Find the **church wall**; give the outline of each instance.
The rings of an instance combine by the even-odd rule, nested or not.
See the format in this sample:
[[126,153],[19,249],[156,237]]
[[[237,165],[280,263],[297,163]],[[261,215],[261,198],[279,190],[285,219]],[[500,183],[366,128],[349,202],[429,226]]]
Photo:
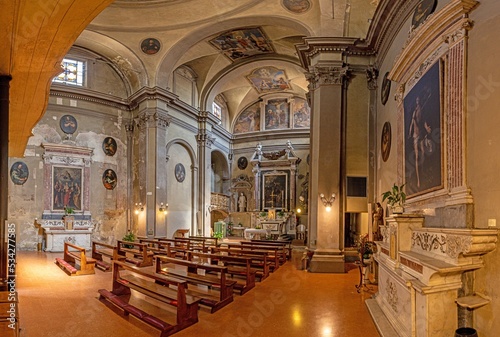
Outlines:
[[[500,158],[497,145],[500,141],[497,130],[499,126],[498,111],[500,97],[497,93],[500,87],[500,71],[498,67],[498,58],[500,47],[495,43],[500,27],[500,3],[493,0],[480,1],[477,8],[471,12],[470,18],[475,23],[469,33],[468,46],[467,90],[464,97],[467,106],[466,133],[466,140],[464,153],[467,178],[466,184],[471,190],[473,201],[470,224],[466,215],[467,226],[475,228],[488,228],[488,224],[500,219],[498,205],[500,201],[496,193],[500,188],[496,174],[500,166]],[[383,105],[380,100],[382,81],[385,73],[391,70],[394,62],[407,40],[411,17],[396,36],[380,67],[377,95],[376,142],[376,195],[390,188],[397,179],[397,155],[405,150],[397,139],[398,125],[397,104],[393,97],[397,92],[397,83],[393,82],[387,103]],[[473,310],[473,326],[478,332],[479,336],[489,337],[496,336],[495,331],[500,330],[500,323],[493,318],[500,316],[500,292],[496,286],[496,280],[500,271],[499,253],[498,249],[483,257],[485,267],[464,276],[466,287],[471,291],[482,294],[491,300],[487,305]],[[425,226],[464,227],[464,221],[454,217],[446,208],[435,208],[434,204],[419,203],[418,209],[426,215]],[[390,122],[392,131],[392,140],[390,154],[386,162],[381,159],[381,131],[385,122]],[[437,13],[448,1],[439,1]],[[463,208],[460,212],[470,213]]]
[[[498,65],[498,55],[500,55],[500,46],[495,42],[500,31],[500,2],[492,0],[481,1],[477,9],[472,13],[471,18],[474,22],[474,28],[470,31],[469,46],[468,91],[467,99],[468,117],[467,139],[469,183],[474,199],[474,226],[480,228],[488,228],[489,219],[493,219],[500,227],[500,210],[498,206],[500,202],[498,172],[500,168],[499,146],[500,142],[498,108],[500,104],[500,69]],[[474,311],[474,323],[479,336],[489,337],[496,336],[496,332],[500,330],[500,322],[494,318],[500,316],[500,293],[497,280],[500,273],[500,253],[498,249],[484,257],[486,267],[475,272],[475,291],[491,298],[491,303]]]

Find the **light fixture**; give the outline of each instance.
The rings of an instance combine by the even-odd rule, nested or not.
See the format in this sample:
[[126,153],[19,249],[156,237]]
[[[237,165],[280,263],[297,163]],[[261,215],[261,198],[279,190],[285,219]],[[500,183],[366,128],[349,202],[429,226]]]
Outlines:
[[301,214],[300,213],[302,212],[301,208],[297,208],[296,212],[297,210],[297,213]]
[[144,209],[144,208],[141,202],[140,203],[136,203],[135,206],[135,214],[139,214],[140,211],[141,213]]
[[333,194],[329,197],[326,197],[322,192],[320,195],[321,200],[326,208],[326,211],[329,212],[331,211],[331,206],[332,208],[333,203],[335,200],[335,193],[331,193]]
[[164,204],[163,202],[160,203],[159,212],[163,212],[165,216],[166,214],[167,216],[168,210],[168,203]]

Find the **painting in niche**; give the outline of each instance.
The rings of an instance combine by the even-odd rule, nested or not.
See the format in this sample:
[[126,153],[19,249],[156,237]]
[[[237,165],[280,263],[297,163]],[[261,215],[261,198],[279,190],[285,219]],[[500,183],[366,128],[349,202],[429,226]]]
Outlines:
[[293,128],[310,128],[310,108],[306,100],[301,98],[295,98],[293,106]]
[[424,74],[404,98],[405,151],[405,187],[407,195],[421,194],[442,187],[442,150],[441,131],[440,64],[438,61]]
[[256,90],[260,93],[276,91],[280,91],[284,90],[291,89],[286,73],[283,69],[278,69],[274,67],[263,67],[254,70],[247,78],[252,84]]
[[282,0],[282,3],[285,8],[290,11],[297,14],[305,13],[307,11],[311,8],[311,2],[308,0]]
[[103,142],[102,146],[104,153],[108,156],[114,156],[114,155],[116,152],[117,148],[117,144],[114,138],[110,137],[106,137]]
[[415,9],[412,20],[412,28],[416,28],[426,20],[429,15],[433,13],[435,9],[437,4],[437,0],[421,0]]
[[115,171],[111,169],[106,169],[103,174],[102,179],[103,184],[106,189],[108,190],[112,190],[116,187],[117,183],[117,176]]
[[263,196],[263,209],[268,209],[272,208],[279,209],[287,209],[287,200],[288,196],[287,183],[288,177],[286,173],[264,173],[262,182],[263,184],[262,188]]
[[260,131],[260,103],[256,102],[249,107],[244,110],[238,117],[236,121],[233,129],[233,133],[237,134],[238,133],[252,132],[256,131]]
[[269,40],[265,36],[260,28],[251,28],[249,29],[242,29],[229,31],[216,37],[209,42],[225,54],[227,57],[233,61],[244,58],[256,55],[272,53],[275,52]]
[[381,138],[381,152],[383,161],[386,162],[388,159],[390,153],[391,145],[391,140],[392,136],[391,131],[391,125],[389,122],[385,122],[383,126]]
[[286,99],[272,99],[274,100],[269,100],[265,107],[265,130],[278,129],[284,129],[290,127],[289,118],[289,104]]
[[71,207],[77,210],[82,210],[82,168],[76,168],[54,166],[52,180],[53,183],[52,210],[56,211],[58,210],[63,211],[65,206]]
[[61,117],[60,122],[60,127],[63,132],[67,134],[72,134],[76,132],[77,128],[77,122],[74,116],[70,115],[65,115]]
[[26,164],[27,163],[21,162],[23,161],[19,161],[14,163],[11,167],[10,171],[10,175],[12,182],[16,185],[22,185],[28,180],[29,174],[29,170]]

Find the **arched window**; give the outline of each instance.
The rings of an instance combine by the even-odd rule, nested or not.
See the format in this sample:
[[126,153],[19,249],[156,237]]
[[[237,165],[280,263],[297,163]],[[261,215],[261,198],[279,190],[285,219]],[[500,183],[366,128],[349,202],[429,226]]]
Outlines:
[[85,78],[85,63],[81,61],[72,59],[64,58],[62,64],[63,72],[61,73],[53,79],[53,82],[58,83],[79,86],[83,86]]

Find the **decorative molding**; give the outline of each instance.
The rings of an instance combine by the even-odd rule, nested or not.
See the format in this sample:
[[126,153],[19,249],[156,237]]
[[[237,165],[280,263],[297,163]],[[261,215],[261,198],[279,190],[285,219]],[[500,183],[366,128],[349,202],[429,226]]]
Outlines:
[[386,299],[389,304],[394,312],[398,313],[398,300],[397,285],[389,280],[388,278],[386,281]]

